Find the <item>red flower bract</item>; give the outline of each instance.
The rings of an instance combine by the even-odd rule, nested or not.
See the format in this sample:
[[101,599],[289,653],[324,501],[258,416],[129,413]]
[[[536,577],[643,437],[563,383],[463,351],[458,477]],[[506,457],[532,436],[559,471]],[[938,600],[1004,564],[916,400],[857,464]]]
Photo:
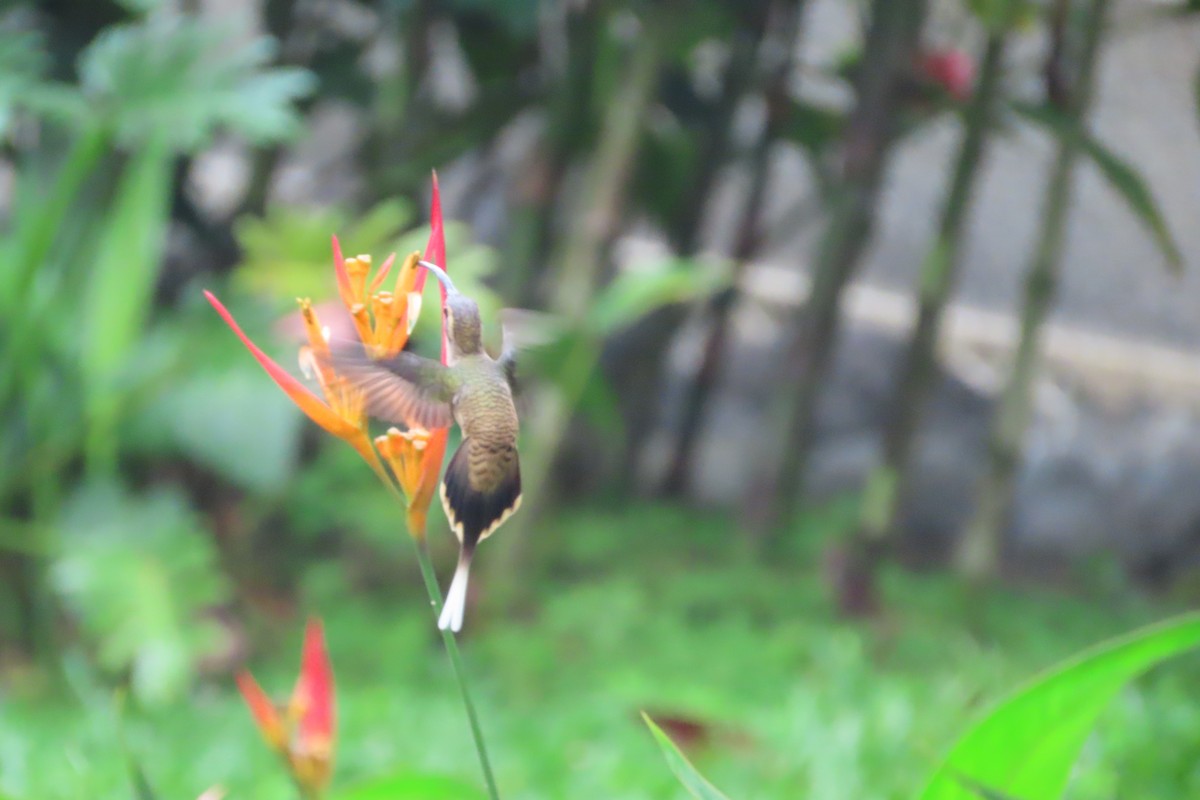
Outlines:
[[320,620],[313,618],[306,625],[300,673],[288,704],[282,708],[273,703],[248,671],[237,674],[237,684],[267,744],[282,756],[296,782],[312,792],[320,792],[331,779],[336,735],[335,694],[333,672]]

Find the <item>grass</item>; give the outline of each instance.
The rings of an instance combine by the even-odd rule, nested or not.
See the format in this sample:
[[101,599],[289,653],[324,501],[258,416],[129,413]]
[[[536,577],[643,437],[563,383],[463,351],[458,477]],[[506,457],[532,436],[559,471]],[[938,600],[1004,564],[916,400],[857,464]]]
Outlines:
[[[1042,668],[1094,642],[1164,616],[1169,612],[1131,594],[1084,597],[1026,589],[971,596],[947,576],[890,571],[885,575],[886,618],[866,626],[833,619],[816,566],[820,537],[839,526],[837,509],[797,533],[795,551],[764,566],[745,558],[727,520],[711,515],[643,505],[618,511],[580,510],[554,524],[559,553],[536,583],[536,612],[509,620],[485,596],[470,617],[464,645],[502,792],[505,798],[679,798],[684,796],[638,716],[641,709],[704,733],[688,753],[711,781],[733,798],[910,798],[952,739],[982,707]],[[389,596],[347,593],[334,565],[306,591],[306,605],[324,617],[339,687],[340,738],[336,787],[406,770],[453,775],[479,785],[476,759],[451,675],[414,581]],[[1195,660],[1184,658],[1133,686],[1110,708],[1085,752],[1069,795],[1073,800],[1200,797],[1200,685]],[[215,782],[229,788],[229,798],[291,798],[292,789],[257,736],[228,678],[212,678],[177,707],[128,712],[123,725],[128,743],[163,798],[193,798]],[[0,789],[16,798],[132,797],[109,692],[76,680],[80,700],[11,697],[0,703]],[[300,622],[281,645],[251,666],[267,690],[285,695],[295,678]]]

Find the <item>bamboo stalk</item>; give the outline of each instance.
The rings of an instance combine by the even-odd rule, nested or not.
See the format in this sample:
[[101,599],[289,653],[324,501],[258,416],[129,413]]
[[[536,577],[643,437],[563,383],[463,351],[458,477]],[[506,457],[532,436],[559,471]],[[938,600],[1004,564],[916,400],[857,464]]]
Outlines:
[[[683,403],[681,427],[663,485],[664,494],[677,495],[685,491],[708,399],[717,383],[718,373],[727,347],[729,319],[740,295],[739,285],[748,262],[758,250],[762,241],[762,214],[770,176],[770,152],[788,118],[789,105],[788,84],[794,66],[804,4],[804,0],[794,0],[781,9],[784,15],[777,38],[783,54],[770,70],[765,88],[767,119],[751,157],[749,192],[743,208],[733,252],[734,266],[730,286],[713,297],[705,311],[711,319],[701,361]],[[688,239],[683,243],[693,247],[694,240]],[[697,188],[696,197],[701,188],[707,194],[707,186]],[[715,165],[710,162],[709,167],[715,174]],[[732,83],[734,79],[731,74],[726,83]]]
[[869,240],[883,172],[896,132],[902,82],[913,60],[927,5],[926,0],[874,0],[857,102],[847,128],[840,185],[831,190],[830,219],[816,256],[816,270],[807,305],[798,318],[789,347],[787,374],[792,378],[781,393],[781,426],[784,451],[767,460],[760,475],[747,493],[745,523],[750,533],[758,537],[792,520],[798,507],[802,481],[813,438],[816,401],[829,369],[838,326],[840,298]]
[[[966,528],[956,556],[959,568],[972,580],[983,580],[995,574],[999,560],[1002,536],[1011,508],[1016,472],[1020,462],[1022,440],[1030,418],[1033,381],[1037,367],[1041,330],[1057,291],[1066,224],[1073,195],[1072,173],[1081,145],[1078,137],[1067,136],[1060,139],[1048,182],[1042,212],[1043,223],[1026,277],[1020,337],[1010,374],[995,415],[989,441],[990,462],[980,488],[976,513]],[[1105,29],[1109,0],[1093,0],[1090,7],[1074,90],[1066,92],[1064,111],[1082,126],[1092,97],[1098,56]],[[1046,74],[1061,74],[1051,66]]]
[[586,141],[592,115],[593,69],[603,24],[604,3],[600,0],[586,0],[564,7],[567,62],[550,106],[541,148],[535,153],[534,180],[523,179],[524,204],[514,211],[507,246],[511,268],[505,271],[505,286],[508,297],[519,305],[529,305],[533,299],[533,285],[536,271],[542,268],[554,248],[557,217],[554,211],[561,198],[562,187],[572,162]]
[[[729,156],[734,118],[739,104],[754,81],[756,64],[761,60],[760,51],[764,36],[769,35],[768,26],[772,4],[769,0],[750,0],[743,4],[738,25],[732,33],[728,59],[720,94],[707,120],[707,125],[701,136],[696,168],[691,178],[681,211],[673,222],[669,235],[677,252],[684,257],[694,255],[698,248],[700,227],[717,175]],[[790,47],[796,36],[776,35],[785,47]],[[767,94],[771,94],[777,79],[775,73],[768,78]],[[791,17],[775,28],[793,26]],[[790,66],[793,56],[790,50],[783,56]],[[805,0],[790,0],[798,8]]]
[[[563,319],[576,320],[583,330],[568,351],[556,386],[537,392],[531,399],[532,412],[525,416],[526,440],[531,444],[522,450],[522,470],[527,499],[515,530],[505,538],[508,543],[489,563],[488,574],[511,576],[526,570],[533,554],[528,545],[532,538],[526,533],[537,526],[540,516],[550,502],[547,486],[552,464],[560,448],[572,416],[600,359],[601,345],[586,329],[587,312],[604,263],[608,246],[615,234],[636,156],[645,113],[655,96],[660,66],[661,31],[666,15],[649,13],[633,46],[619,88],[606,109],[596,149],[584,176],[579,204],[574,209],[571,228],[554,262],[561,265],[550,306]],[[501,591],[519,592],[522,587],[511,580],[498,584]],[[537,554],[545,556],[545,547]]]
[[902,499],[914,436],[936,375],[937,359],[936,351],[945,305],[953,289],[959,270],[967,217],[992,119],[992,110],[1000,90],[1008,31],[995,31],[989,35],[982,58],[978,86],[966,114],[965,126],[935,240],[926,257],[921,270],[917,320],[904,359],[884,436],[882,461],[869,476],[865,487],[859,533],[861,538],[870,541],[882,541],[893,525]]

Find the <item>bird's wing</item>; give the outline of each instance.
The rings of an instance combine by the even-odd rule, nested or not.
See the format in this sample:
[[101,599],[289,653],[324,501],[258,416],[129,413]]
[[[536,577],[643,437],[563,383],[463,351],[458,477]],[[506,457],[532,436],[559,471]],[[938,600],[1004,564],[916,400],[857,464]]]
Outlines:
[[447,428],[453,420],[451,402],[457,387],[452,370],[438,362],[405,351],[392,358],[375,360],[358,353],[334,353],[331,357],[331,365],[335,373],[347,379],[365,395],[367,413],[384,420],[431,428]]
[[553,315],[521,309],[506,308],[500,311],[503,340],[499,361],[511,385],[515,382],[517,361],[523,351],[545,346],[557,340],[562,334],[563,327]]

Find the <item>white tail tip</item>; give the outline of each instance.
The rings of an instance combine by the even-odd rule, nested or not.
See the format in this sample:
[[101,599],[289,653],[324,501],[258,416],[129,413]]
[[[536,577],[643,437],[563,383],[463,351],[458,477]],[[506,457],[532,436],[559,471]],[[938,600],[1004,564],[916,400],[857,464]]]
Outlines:
[[451,584],[438,624],[439,629],[444,630],[448,629],[457,634],[461,629],[464,617],[469,576],[470,560],[461,558]]

